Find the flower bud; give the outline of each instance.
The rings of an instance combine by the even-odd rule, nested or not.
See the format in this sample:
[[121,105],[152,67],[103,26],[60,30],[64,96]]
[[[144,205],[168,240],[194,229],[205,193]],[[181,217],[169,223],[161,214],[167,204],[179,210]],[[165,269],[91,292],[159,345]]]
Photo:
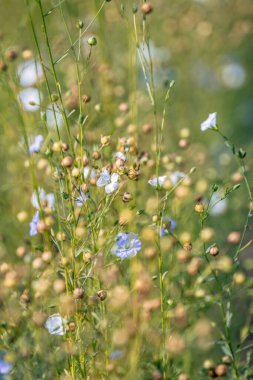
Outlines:
[[94,46],[97,45],[97,41],[96,37],[92,36],[94,37],[90,37],[87,42],[90,46]]

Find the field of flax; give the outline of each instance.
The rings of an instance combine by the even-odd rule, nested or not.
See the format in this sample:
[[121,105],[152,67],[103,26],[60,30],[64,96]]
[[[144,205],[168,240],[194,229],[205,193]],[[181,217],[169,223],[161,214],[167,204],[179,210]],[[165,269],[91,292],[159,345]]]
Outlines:
[[252,0],[137,0],[0,0],[0,132],[0,379],[9,380],[119,380],[205,380],[210,379],[245,380],[253,378],[252,227],[252,183],[253,72],[252,67],[253,5]]

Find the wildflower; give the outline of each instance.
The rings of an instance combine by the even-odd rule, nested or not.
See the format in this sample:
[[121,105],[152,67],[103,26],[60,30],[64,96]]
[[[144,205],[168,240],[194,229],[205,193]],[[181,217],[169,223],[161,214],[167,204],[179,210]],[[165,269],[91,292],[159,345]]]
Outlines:
[[110,358],[110,360],[115,360],[119,359],[124,355],[123,351],[117,350],[116,351],[112,351],[109,356]]
[[31,202],[34,208],[35,208],[38,210],[40,209],[40,205],[43,208],[47,207],[52,209],[54,206],[54,201],[55,201],[53,193],[50,193],[46,194],[45,190],[41,188],[39,188],[38,191],[38,193],[34,191],[31,198]]
[[173,172],[170,176],[170,179],[172,183],[174,186],[177,185],[178,182],[182,179],[186,179],[187,177],[187,175],[186,174],[182,172],[176,171],[177,172]]
[[228,199],[226,198],[222,199],[222,194],[218,192],[218,193],[213,194],[209,206],[209,214],[213,216],[219,215],[225,213],[228,207]]
[[64,335],[66,331],[64,324],[65,325],[67,321],[61,317],[62,316],[58,313],[57,313],[50,316],[45,323],[45,327],[51,335]]
[[116,237],[116,244],[113,248],[113,253],[114,251],[115,255],[123,259],[126,258],[136,256],[136,255],[140,250],[142,245],[140,240],[139,239],[137,234],[131,232],[129,233],[122,232],[124,233],[119,233]]
[[34,236],[38,233],[37,228],[38,225],[40,221],[39,211],[36,211],[35,215],[33,217],[31,222],[30,223],[30,236]]
[[2,359],[0,359],[0,375],[6,375],[12,370],[13,366],[13,365],[9,363]]
[[163,221],[163,224],[160,231],[160,235],[161,237],[165,235],[167,235],[169,230],[172,231],[175,229],[176,225],[176,224],[175,220],[172,219],[168,217],[165,217]]
[[38,90],[38,89],[30,87],[31,88],[26,88],[20,91],[18,96],[21,104],[26,111],[28,111],[32,112],[36,111],[40,108],[40,104],[42,99],[42,95]]
[[215,129],[217,128],[216,121],[216,117],[217,113],[215,112],[210,114],[209,114],[208,118],[203,122],[202,122],[200,127],[201,129],[201,131],[205,131],[209,129]]
[[96,177],[96,170],[88,166],[87,165],[84,169],[83,174],[84,179],[87,180],[88,178],[93,179],[97,178]]
[[162,187],[166,179],[166,176],[159,176],[158,178],[156,177],[152,179],[149,180],[148,183],[149,184],[153,187]]
[[29,154],[32,155],[33,153],[37,153],[39,152],[44,140],[43,136],[42,135],[38,135],[34,137],[34,140],[32,144],[30,145],[29,150]]
[[115,156],[118,160],[119,159],[123,161],[126,161],[126,156],[121,152],[116,152]]
[[20,85],[23,87],[28,87],[33,85],[43,76],[43,72],[41,64],[32,59],[27,61],[20,64],[17,69],[17,73],[20,81]]
[[63,123],[63,117],[61,111],[57,105],[55,104],[47,107],[47,110],[44,115],[46,122],[49,128],[60,127],[58,128],[62,127]]
[[80,189],[80,194],[76,199],[76,204],[78,207],[82,207],[90,197],[89,194],[90,193],[85,193],[81,190]]
[[97,182],[97,186],[100,187],[105,187],[105,192],[108,194],[110,194],[114,192],[118,189],[119,185],[118,181],[119,177],[120,176],[116,173],[113,173],[111,176],[107,169],[106,169],[102,171],[99,178]]

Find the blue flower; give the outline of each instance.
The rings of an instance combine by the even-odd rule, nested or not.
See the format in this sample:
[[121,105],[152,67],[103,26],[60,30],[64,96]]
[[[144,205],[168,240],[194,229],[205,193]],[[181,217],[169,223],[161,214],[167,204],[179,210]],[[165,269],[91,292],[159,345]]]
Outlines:
[[7,362],[2,359],[0,359],[0,375],[5,375],[9,373],[12,370],[13,366],[13,365]]
[[165,217],[163,221],[163,226],[161,227],[160,234],[161,237],[168,234],[170,232],[168,231],[173,231],[175,229],[176,225],[176,224],[175,220],[171,219],[172,218]]
[[142,245],[140,240],[139,239],[137,234],[131,232],[129,233],[122,232],[124,233],[119,233],[116,237],[116,244],[113,248],[113,253],[114,251],[115,255],[121,258],[126,258],[136,256],[136,255],[140,250]]
[[38,224],[40,220],[39,211],[36,211],[35,215],[33,217],[31,222],[30,223],[30,236],[34,236],[38,233],[37,228]]
[[45,190],[41,188],[38,188],[38,192],[34,191],[31,198],[31,202],[34,208],[35,208],[38,210],[40,209],[40,205],[43,208],[47,207],[53,209],[55,200],[54,195],[55,194],[51,193],[46,194]]
[[32,155],[33,153],[37,153],[39,152],[44,141],[44,139],[42,135],[38,135],[34,137],[34,140],[32,144],[30,145],[29,150],[29,154]]
[[110,356],[110,360],[115,360],[119,359],[124,355],[123,351],[117,350],[115,351],[113,351],[111,352],[109,358]]
[[90,198],[89,193],[86,193],[86,194],[81,190],[80,189],[80,194],[76,199],[76,204],[78,207],[82,207],[85,202],[86,204],[86,201]]

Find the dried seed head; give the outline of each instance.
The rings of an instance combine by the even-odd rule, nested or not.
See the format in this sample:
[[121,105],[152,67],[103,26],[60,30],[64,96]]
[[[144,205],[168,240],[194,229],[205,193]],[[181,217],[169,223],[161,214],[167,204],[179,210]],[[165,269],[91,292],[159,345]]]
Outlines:
[[209,360],[205,360],[203,364],[203,368],[207,370],[213,369],[215,366],[214,362],[213,361],[208,359]]
[[125,203],[130,202],[133,198],[132,194],[128,192],[125,192],[122,197],[123,202]]
[[67,238],[66,234],[63,232],[58,232],[56,235],[57,240],[60,241],[65,241]]
[[142,127],[142,131],[146,134],[150,133],[153,129],[153,126],[150,124],[144,124]]
[[145,3],[141,6],[141,10],[144,15],[150,14],[153,10],[153,5],[152,7],[151,3]]
[[178,144],[179,148],[183,149],[187,149],[189,146],[189,141],[186,139],[180,139]]
[[67,156],[63,158],[61,162],[61,165],[66,168],[70,168],[72,166],[73,162],[73,158],[71,156]]
[[184,374],[180,374],[178,378],[178,380],[189,380],[191,379],[187,376],[189,375],[187,375],[183,373]]
[[232,362],[232,357],[228,355],[226,355],[222,357],[222,362],[225,364],[231,364]]
[[86,94],[85,93],[82,97],[82,101],[85,103],[89,103],[91,100],[91,96]]
[[62,152],[63,151],[65,152],[69,150],[69,145],[68,144],[63,142],[61,145]]
[[78,168],[76,167],[74,167],[71,172],[72,177],[77,178],[80,174],[80,172]]
[[227,373],[227,368],[225,364],[219,364],[215,369],[215,374],[218,376],[225,376]]
[[26,211],[22,211],[17,214],[17,218],[19,222],[25,222],[27,220],[28,216],[28,215]]
[[89,163],[89,160],[87,156],[85,154],[82,159],[84,167],[85,165],[86,167]]
[[48,230],[48,226],[46,224],[44,220],[40,220],[37,226],[37,231],[42,234],[46,231]]
[[219,253],[219,248],[216,246],[212,246],[209,251],[210,255],[214,256],[214,257],[218,255]]
[[131,167],[128,171],[128,178],[132,180],[138,180],[140,175],[140,171],[139,168],[135,168]]
[[6,63],[5,62],[1,60],[0,63],[0,72],[2,72],[6,71],[8,67]]
[[107,292],[104,290],[99,290],[96,294],[98,298],[102,301],[104,301],[107,297]]
[[69,330],[74,331],[76,329],[76,325],[75,322],[71,322],[68,324]]
[[244,273],[242,272],[236,272],[235,274],[234,272],[233,279],[235,284],[237,285],[241,285],[246,281],[246,277]]
[[25,247],[23,246],[19,246],[16,250],[16,252],[17,256],[23,258],[26,253],[27,252]]
[[81,288],[75,288],[73,292],[73,295],[75,299],[82,299],[84,295],[84,290]]
[[197,213],[203,213],[204,211],[204,207],[202,203],[198,203],[194,206],[196,207],[194,208]]
[[109,136],[101,136],[100,141],[103,146],[106,146],[110,144],[110,141],[111,137]]
[[16,50],[12,49],[8,49],[5,55],[6,55],[6,58],[10,61],[12,61],[16,59],[18,55],[18,52]]
[[101,155],[98,151],[94,151],[92,155],[92,158],[95,160],[99,160],[101,156]]
[[192,249],[192,243],[190,242],[185,242],[183,245],[183,249],[186,251],[191,251]]
[[28,304],[30,301],[29,291],[27,290],[26,289],[20,297],[20,303],[23,304]]
[[234,245],[239,244],[241,237],[241,235],[239,231],[234,231],[232,232],[228,235],[227,240],[229,243],[234,244]]

